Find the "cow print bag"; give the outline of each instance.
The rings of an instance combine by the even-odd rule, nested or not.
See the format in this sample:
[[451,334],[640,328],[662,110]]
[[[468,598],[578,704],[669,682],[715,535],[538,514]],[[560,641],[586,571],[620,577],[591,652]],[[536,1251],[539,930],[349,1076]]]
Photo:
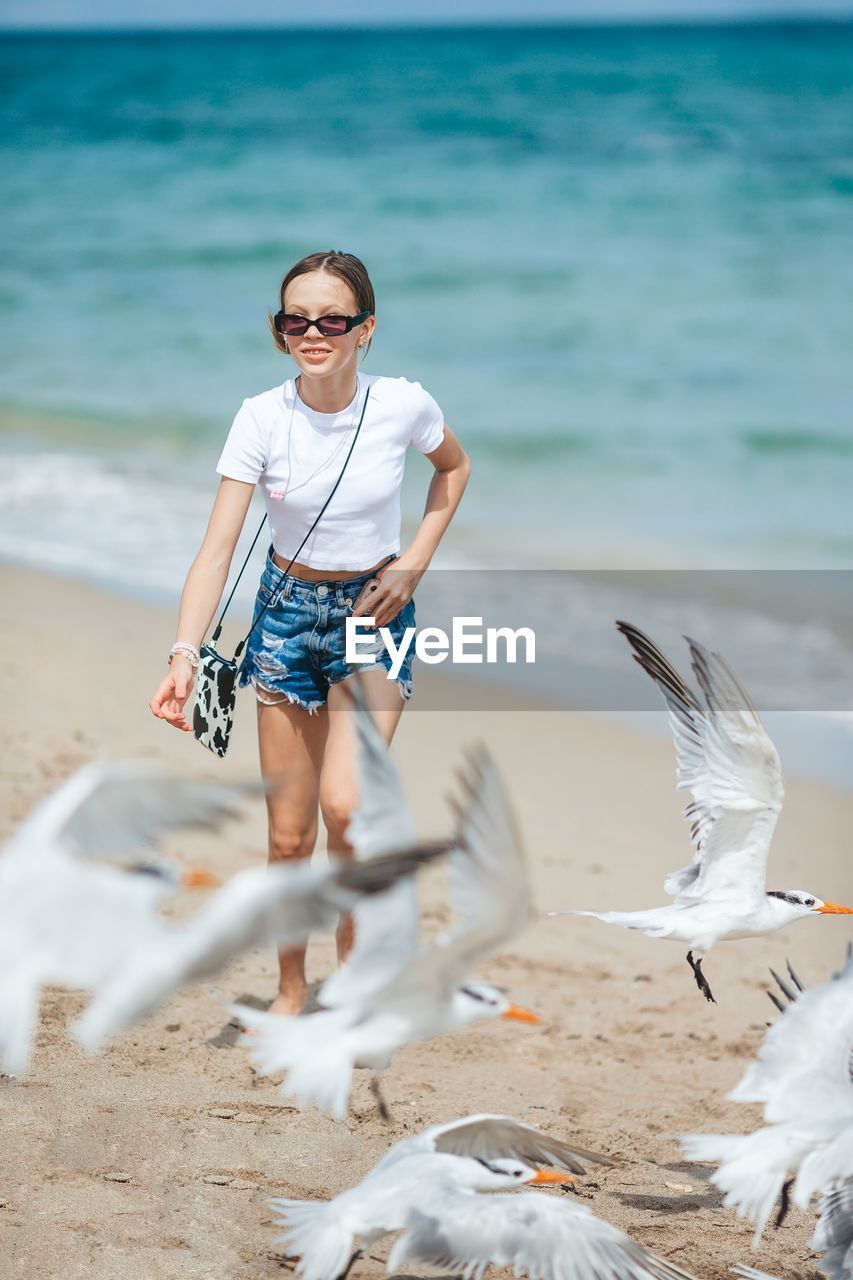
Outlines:
[[198,741],[221,758],[226,754],[233,722],[233,715],[236,696],[237,662],[221,656],[212,645],[204,644],[200,652],[200,663],[196,679],[196,701],[193,714],[193,734]]
[[203,645],[200,651],[200,661],[196,679],[196,701],[193,714],[193,734],[199,742],[221,758],[225,756],[233,723],[239,658],[247,641],[279,589],[332,499],[343,477],[362,427],[370,391],[369,385],[366,390],[360,417],[344,463],[330,494],[280,578],[271,597],[258,613],[249,632],[237,647],[233,659],[226,659],[216,651],[215,645],[220,636],[223,620],[267,517],[263,517],[211,637],[211,643]]

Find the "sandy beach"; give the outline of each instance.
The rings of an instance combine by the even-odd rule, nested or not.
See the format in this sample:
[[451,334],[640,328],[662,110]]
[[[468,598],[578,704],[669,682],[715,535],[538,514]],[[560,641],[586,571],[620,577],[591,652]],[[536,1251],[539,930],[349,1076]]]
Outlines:
[[[293,1108],[274,1080],[255,1075],[223,1003],[237,998],[263,1007],[274,994],[274,958],[267,950],[250,953],[207,985],[187,989],[93,1058],[81,1053],[66,1030],[86,1001],[82,992],[46,990],[32,1069],[24,1081],[0,1080],[4,1154],[0,1171],[0,1274],[44,1280],[263,1280],[288,1272],[266,1202],[269,1196],[330,1197],[359,1179],[393,1141],[428,1124],[476,1111],[504,1111],[613,1159],[578,1182],[576,1192],[598,1215],[704,1280],[723,1280],[731,1263],[745,1260],[785,1280],[817,1276],[808,1244],[815,1217],[796,1211],[751,1254],[751,1227],[737,1219],[679,1150],[677,1135],[695,1131],[748,1131],[759,1123],[759,1109],[725,1101],[760,1042],[772,1010],[766,995],[768,969],[790,958],[806,985],[822,982],[842,959],[851,930],[844,917],[801,922],[766,939],[720,945],[704,966],[719,1003],[712,1008],[699,996],[681,950],[586,919],[540,919],[477,975],[501,985],[543,1018],[541,1027],[492,1024],[399,1053],[384,1081],[394,1120],[386,1126],[375,1113],[364,1072],[357,1075],[347,1124]],[[464,745],[482,739],[498,761],[522,827],[539,908],[631,908],[663,903],[663,874],[690,861],[691,848],[675,788],[672,744],[579,713],[519,710],[428,711],[431,679],[424,677],[393,747],[422,834],[445,834],[452,822],[446,800]],[[147,706],[173,635],[173,614],[64,580],[3,567],[0,599],[5,660],[1,670],[6,761],[2,779],[2,837],[6,837],[33,804],[84,762],[118,757],[145,760],[184,775],[252,778],[258,775],[252,695],[240,695],[232,751],[223,763],[152,717]],[[807,888],[829,901],[853,904],[853,868],[849,852],[853,794],[791,776],[770,860],[770,887]],[[258,803],[219,836],[183,838],[169,847],[181,859],[202,862],[223,877],[265,860],[265,815]],[[422,879],[426,931],[448,923],[445,875],[433,868]],[[310,978],[319,981],[333,965],[331,940],[324,936],[309,949]],[[360,1280],[382,1275],[388,1247],[371,1248],[353,1273]]]

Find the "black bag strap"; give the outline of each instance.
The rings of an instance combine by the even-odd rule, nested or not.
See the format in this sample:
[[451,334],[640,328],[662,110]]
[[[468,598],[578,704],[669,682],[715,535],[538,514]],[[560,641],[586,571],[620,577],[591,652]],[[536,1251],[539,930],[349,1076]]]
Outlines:
[[230,606],[231,602],[254,549],[267,518],[267,514],[265,513],[256,532],[242,566],[233,585],[232,589],[223,608],[211,638],[211,643],[215,644],[221,633],[222,624],[225,614]]
[[[248,640],[261,618],[275,598],[292,566],[295,562],[326,510],[339,486],[351,457],[363,423],[370,392],[369,385],[366,389],[363,406],[355,432],[346,457],[332,490],[290,561],[282,572],[270,597],[258,614],[246,635],[236,648],[233,661],[240,656]],[[254,537],[253,541],[211,637],[211,642],[215,644],[221,633],[222,622],[266,520],[265,514]]]

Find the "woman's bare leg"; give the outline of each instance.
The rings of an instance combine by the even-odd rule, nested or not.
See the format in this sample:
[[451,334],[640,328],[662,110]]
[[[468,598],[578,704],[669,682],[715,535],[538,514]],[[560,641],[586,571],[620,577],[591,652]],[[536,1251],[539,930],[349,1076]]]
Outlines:
[[[352,848],[346,837],[350,817],[357,800],[356,733],[353,720],[351,700],[344,681],[331,687],[328,698],[328,734],[319,785],[319,801],[328,836],[328,851],[341,857],[351,854]],[[386,679],[384,669],[376,668],[361,677],[363,689],[385,743],[390,743],[405,705],[395,682]],[[336,935],[339,964],[346,958],[354,939],[352,917],[348,914],[341,917]]]
[[[270,863],[311,857],[316,840],[319,782],[328,731],[328,714],[325,707],[313,714],[284,700],[271,706],[258,702],[258,730],[261,771],[265,780],[275,785],[267,796]],[[279,950],[280,980],[278,994],[268,1012],[284,1015],[299,1014],[304,1008],[307,992],[305,973],[305,946]]]

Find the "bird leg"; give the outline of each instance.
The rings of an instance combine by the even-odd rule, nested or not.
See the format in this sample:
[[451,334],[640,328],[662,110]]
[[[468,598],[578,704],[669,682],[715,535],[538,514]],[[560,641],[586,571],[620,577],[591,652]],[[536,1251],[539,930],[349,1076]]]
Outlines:
[[783,1183],[780,1195],[780,1206],[774,1222],[774,1227],[777,1228],[781,1227],[790,1208],[790,1200],[789,1193],[795,1179],[791,1178]]
[[337,1280],[346,1280],[353,1266],[357,1260],[361,1258],[363,1251],[360,1249],[356,1249],[343,1272],[337,1277]]
[[380,1118],[386,1123],[391,1121],[391,1114],[381,1089],[380,1081],[378,1076],[375,1075],[371,1078],[370,1089],[376,1103]]
[[693,971],[696,982],[700,991],[709,1002],[716,1003],[708,983],[701,969],[701,959],[694,960],[692,951],[687,952],[687,959]]

